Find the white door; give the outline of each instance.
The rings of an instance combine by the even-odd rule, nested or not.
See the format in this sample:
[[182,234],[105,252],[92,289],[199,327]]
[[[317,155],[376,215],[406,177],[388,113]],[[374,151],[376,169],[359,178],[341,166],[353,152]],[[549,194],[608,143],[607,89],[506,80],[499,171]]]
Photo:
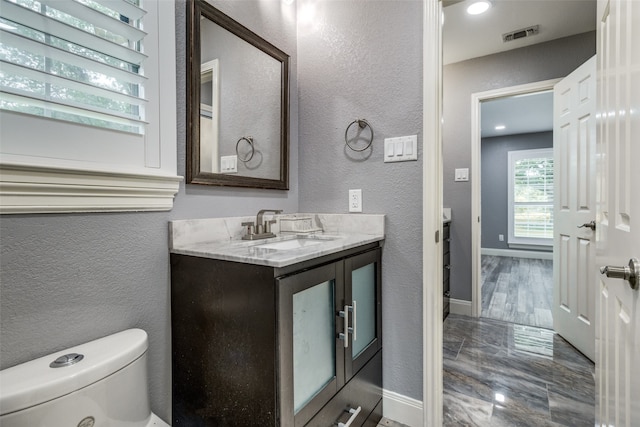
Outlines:
[[[596,266],[628,266],[631,257],[640,258],[640,2],[633,0],[598,0],[598,75],[598,163],[597,194],[598,218]],[[596,374],[596,418],[598,426],[640,426],[640,290],[632,289],[629,281],[600,275],[594,267],[597,285]]]
[[[592,360],[595,360],[595,274],[593,270],[595,251],[595,232],[596,206],[595,201],[596,135],[596,59],[594,56],[554,86],[554,191],[555,195],[554,224],[554,301],[553,309],[554,329],[575,347]],[[593,220],[593,227],[588,227]]]

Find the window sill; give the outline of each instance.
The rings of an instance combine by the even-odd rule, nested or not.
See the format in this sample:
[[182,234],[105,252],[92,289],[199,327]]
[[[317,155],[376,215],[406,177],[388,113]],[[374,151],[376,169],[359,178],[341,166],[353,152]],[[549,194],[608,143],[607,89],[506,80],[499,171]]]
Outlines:
[[174,197],[178,190],[182,177],[163,174],[144,174],[121,171],[98,171],[51,166],[4,163],[0,165],[0,214],[49,213],[146,211],[166,211],[172,209]]

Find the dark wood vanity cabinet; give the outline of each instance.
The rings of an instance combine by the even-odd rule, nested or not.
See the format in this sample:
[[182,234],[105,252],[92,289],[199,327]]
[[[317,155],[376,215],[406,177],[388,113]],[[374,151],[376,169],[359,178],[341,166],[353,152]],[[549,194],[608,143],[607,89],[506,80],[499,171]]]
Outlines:
[[448,221],[443,223],[443,320],[449,315],[450,309],[450,271],[451,267],[450,258],[450,222]]
[[332,426],[352,420],[350,426],[376,425],[382,415],[381,253],[378,242],[286,267],[277,268],[175,254],[171,254],[173,426]]

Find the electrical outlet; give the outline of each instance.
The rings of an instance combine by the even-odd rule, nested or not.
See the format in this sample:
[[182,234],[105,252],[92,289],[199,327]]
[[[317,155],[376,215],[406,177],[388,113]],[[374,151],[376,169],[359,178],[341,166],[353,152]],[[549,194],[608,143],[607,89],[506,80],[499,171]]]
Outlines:
[[499,241],[504,241],[504,236],[503,234],[499,234],[498,237]]
[[362,212],[362,189],[349,189],[349,212]]

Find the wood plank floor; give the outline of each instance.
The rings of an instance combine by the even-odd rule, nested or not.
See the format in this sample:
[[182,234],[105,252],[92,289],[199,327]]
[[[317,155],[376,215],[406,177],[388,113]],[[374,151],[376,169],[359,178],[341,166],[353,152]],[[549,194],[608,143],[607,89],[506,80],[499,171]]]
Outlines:
[[553,329],[552,307],[553,299],[553,272],[551,260],[504,257],[482,255],[482,317],[525,325]]

